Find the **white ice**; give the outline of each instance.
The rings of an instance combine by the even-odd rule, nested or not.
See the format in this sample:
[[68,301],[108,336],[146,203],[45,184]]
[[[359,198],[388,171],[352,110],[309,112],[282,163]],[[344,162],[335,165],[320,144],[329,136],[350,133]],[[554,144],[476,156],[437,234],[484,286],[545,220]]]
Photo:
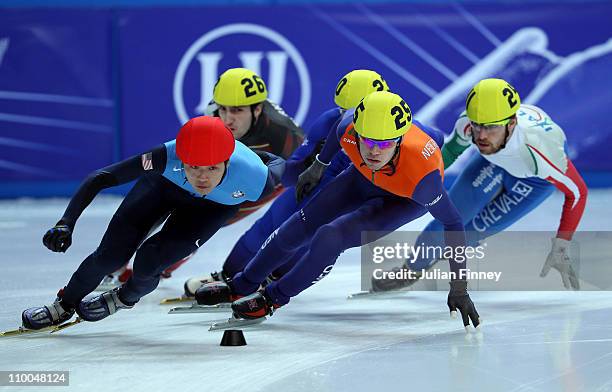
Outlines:
[[[612,297],[609,292],[477,292],[471,294],[483,321],[481,332],[465,332],[459,319],[449,319],[445,292],[410,292],[383,299],[346,300],[346,294],[360,290],[359,251],[344,252],[331,274],[283,308],[262,325],[244,330],[248,345],[243,347],[219,347],[222,332],[208,332],[207,321],[220,318],[219,314],[167,315],[168,307],[157,304],[161,298],[181,294],[184,278],[218,269],[236,239],[262,212],[217,233],[188,264],[130,311],[122,311],[98,323],[83,323],[56,334],[40,334],[0,339],[0,370],[70,370],[70,390],[91,392],[121,390],[133,392],[165,390],[228,391],[370,391],[374,390],[437,391],[612,391]],[[95,248],[120,199],[100,196],[84,213],[76,227],[72,248],[65,254],[55,254],[42,247],[41,235],[61,217],[67,199],[0,201],[0,331],[19,326],[21,311],[27,307],[50,303],[84,257]],[[610,230],[612,190],[592,190],[580,230]],[[556,230],[563,197],[558,192],[513,229]],[[405,229],[421,229],[429,217],[407,225]],[[559,279],[553,270],[547,279]],[[6,387],[9,392],[20,388]]]

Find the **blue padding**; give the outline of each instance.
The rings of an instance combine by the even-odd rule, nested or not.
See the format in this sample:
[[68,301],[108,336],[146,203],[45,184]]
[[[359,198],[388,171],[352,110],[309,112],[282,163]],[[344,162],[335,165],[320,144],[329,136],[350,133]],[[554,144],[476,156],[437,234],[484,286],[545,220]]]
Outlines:
[[[67,7],[82,8],[115,7],[129,8],[136,7],[170,6],[174,7],[187,6],[201,6],[262,5],[266,6],[275,5],[320,4],[340,4],[355,3],[351,0],[3,0],[0,4],[0,8],[50,8]],[[406,3],[437,4],[449,4],[450,0],[361,0],[360,3],[371,4]],[[455,0],[456,3],[473,4],[483,3],[488,4],[496,3],[505,4],[521,4],[532,3],[526,0]],[[554,3],[586,3],[580,0],[538,0],[539,4]],[[587,3],[603,3],[607,0],[592,0]]]
[[[0,182],[0,199],[8,199],[24,197],[44,198],[57,197],[71,197],[78,187],[80,182],[67,181],[51,182],[53,181],[41,182],[31,181],[33,182]],[[111,188],[101,192],[104,194],[113,194],[124,195],[130,190],[133,183],[129,183],[124,185]]]
[[[0,199],[7,199],[23,197],[47,198],[52,197],[71,197],[76,190],[80,182],[50,182],[0,182]],[[587,172],[581,172],[581,173],[589,189],[600,188],[612,188],[612,172]],[[110,194],[124,195],[130,190],[133,183],[129,183],[124,185],[107,189],[101,193]],[[446,175],[444,180],[445,186],[448,189],[456,179],[456,175]]]

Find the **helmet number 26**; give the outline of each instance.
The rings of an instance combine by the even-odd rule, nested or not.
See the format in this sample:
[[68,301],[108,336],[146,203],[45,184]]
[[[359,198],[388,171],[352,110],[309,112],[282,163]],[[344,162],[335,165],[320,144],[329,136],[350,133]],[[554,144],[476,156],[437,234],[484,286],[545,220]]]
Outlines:
[[245,95],[247,98],[252,96],[257,93],[255,87],[259,93],[263,93],[265,90],[265,86],[263,82],[257,75],[253,75],[252,78],[245,78],[241,80],[241,85],[245,86],[244,89]]
[[[409,107],[404,100],[400,100],[400,105],[397,105],[391,108],[390,112],[392,116],[395,116],[395,121],[396,129],[399,130],[403,127],[408,123],[405,121],[412,121],[412,115]],[[404,115],[406,115],[406,120],[404,119]]]

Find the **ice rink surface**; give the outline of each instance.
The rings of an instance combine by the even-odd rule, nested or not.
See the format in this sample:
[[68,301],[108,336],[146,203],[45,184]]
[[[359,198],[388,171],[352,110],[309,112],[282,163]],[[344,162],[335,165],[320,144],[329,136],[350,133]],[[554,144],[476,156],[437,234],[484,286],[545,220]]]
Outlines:
[[[161,298],[180,294],[186,277],[218,269],[237,238],[261,213],[219,231],[192,259],[133,309],[120,312],[100,322],[80,324],[59,333],[0,338],[0,370],[70,370],[70,387],[52,390],[153,392],[158,390],[237,391],[497,391],[612,391],[612,292],[473,292],[471,296],[483,320],[482,331],[466,333],[459,320],[450,320],[446,305],[446,292],[409,292],[383,298],[346,300],[347,294],[360,290],[359,250],[345,251],[330,275],[279,311],[261,326],[244,329],[247,347],[219,347],[222,332],[209,332],[207,321],[222,318],[222,314],[167,315],[168,306],[158,305]],[[54,254],[42,246],[42,234],[58,220],[67,204],[66,199],[0,201],[0,330],[16,328],[20,323],[20,312],[27,307],[50,303],[83,258],[95,248],[120,199],[100,196],[85,212],[77,224],[71,249],[65,254]],[[592,190],[589,195],[586,211],[579,230],[611,230],[612,190]],[[535,211],[512,227],[516,230],[556,230],[563,196],[557,192]],[[408,225],[405,229],[421,229],[430,218],[425,217]],[[0,386],[0,390],[14,391],[20,388]],[[553,270],[547,279],[560,279]]]

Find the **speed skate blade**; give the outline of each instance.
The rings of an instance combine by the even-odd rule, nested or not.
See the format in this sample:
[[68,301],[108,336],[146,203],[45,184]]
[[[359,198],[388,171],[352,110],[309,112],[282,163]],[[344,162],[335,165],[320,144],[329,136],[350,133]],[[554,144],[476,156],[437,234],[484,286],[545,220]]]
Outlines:
[[195,304],[195,298],[186,296],[182,295],[184,296],[177,297],[165,298],[160,301],[160,305],[171,304],[187,302],[194,302]]
[[1,332],[0,333],[0,337],[7,337],[21,335],[26,334],[30,334],[46,332],[50,332],[54,327],[47,327],[36,330],[29,329],[22,326],[18,328],[13,330],[9,330]]
[[402,290],[382,291],[378,292],[374,291],[363,291],[347,295],[347,300],[355,299],[378,298],[391,298],[402,295],[410,291],[409,289],[400,289]]
[[168,314],[175,314],[198,313],[203,313],[226,312],[231,311],[231,303],[225,303],[214,305],[199,305],[195,303],[190,306],[174,307],[169,310]]
[[55,333],[67,328],[75,325],[83,321],[81,318],[77,317],[75,320],[71,321],[58,325],[43,328],[35,330],[26,328],[22,326],[17,329],[0,332],[0,337],[7,337],[28,334],[42,333],[43,332]]
[[94,290],[96,292],[104,292],[109,291],[121,285],[121,283],[116,282],[113,282],[109,283],[102,283],[97,286]]
[[211,327],[210,325],[209,331],[213,331],[229,329],[238,328],[238,329],[243,327],[257,325],[263,323],[266,319],[266,317],[263,317],[255,319],[239,319],[232,317],[225,320],[220,320],[212,322]]
[[78,316],[75,320],[64,323],[54,327],[50,332],[51,333],[55,333],[75,325],[82,322],[84,320],[79,317]]

